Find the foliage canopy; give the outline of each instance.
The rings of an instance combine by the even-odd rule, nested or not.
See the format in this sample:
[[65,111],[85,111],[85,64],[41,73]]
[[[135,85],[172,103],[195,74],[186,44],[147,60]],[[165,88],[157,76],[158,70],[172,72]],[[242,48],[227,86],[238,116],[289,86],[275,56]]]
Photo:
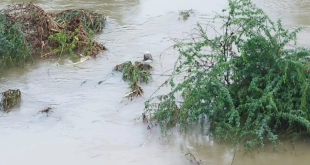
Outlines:
[[[189,125],[199,122],[210,122],[210,132],[218,141],[231,141],[245,144],[247,149],[252,149],[257,146],[263,146],[267,140],[275,144],[279,143],[279,135],[294,136],[310,133],[310,112],[309,107],[310,99],[309,50],[304,48],[288,48],[287,45],[293,41],[296,46],[296,35],[301,29],[288,30],[283,27],[280,20],[274,22],[260,9],[249,0],[230,0],[228,9],[223,10],[223,14],[217,14],[214,20],[222,22],[221,33],[211,24],[207,25],[208,31],[214,29],[216,36],[211,38],[200,24],[196,30],[200,34],[187,42],[180,42],[175,44],[174,48],[178,50],[180,54],[174,68],[173,73],[168,82],[172,89],[169,93],[150,98],[145,104],[145,109],[153,121],[158,122],[163,129],[168,129],[178,125],[186,129]],[[175,77],[186,76],[182,82],[176,82]]]

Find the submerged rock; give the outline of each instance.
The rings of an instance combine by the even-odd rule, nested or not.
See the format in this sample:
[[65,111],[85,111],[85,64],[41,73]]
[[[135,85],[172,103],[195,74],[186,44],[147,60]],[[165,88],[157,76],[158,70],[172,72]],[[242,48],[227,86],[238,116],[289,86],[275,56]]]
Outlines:
[[153,60],[152,57],[151,53],[147,51],[144,53],[144,57],[143,61],[152,61]]

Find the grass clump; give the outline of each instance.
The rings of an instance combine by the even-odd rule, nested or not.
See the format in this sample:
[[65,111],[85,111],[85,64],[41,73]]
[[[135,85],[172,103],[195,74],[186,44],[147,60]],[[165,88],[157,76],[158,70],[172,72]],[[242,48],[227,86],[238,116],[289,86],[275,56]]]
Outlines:
[[[215,29],[211,22],[207,27],[208,31],[213,29],[216,35],[215,37],[210,37],[200,24],[197,29],[198,36],[191,36],[190,41],[183,41],[175,44],[174,48],[178,50],[180,55],[175,65],[173,73],[168,81],[172,89],[170,93],[150,98],[145,104],[145,110],[150,114],[152,120],[158,122],[163,130],[178,126],[185,130],[190,125],[199,122],[203,126],[206,121],[210,124],[210,134],[219,141],[230,141],[242,144],[249,150],[259,146],[263,147],[266,142],[270,142],[276,145],[279,141],[279,136],[291,137],[310,133],[310,80],[309,50],[305,48],[287,48],[288,43],[296,43],[296,35],[301,29],[286,30],[282,26],[281,21],[273,22],[262,10],[258,8],[249,0],[230,0],[228,9],[223,10],[223,14],[216,14],[215,21],[222,23],[221,31]],[[184,81],[177,83],[175,78],[181,76],[185,76]],[[180,94],[182,99],[177,99]]]
[[131,99],[132,101],[133,97],[135,97],[142,96],[143,92],[143,90],[138,84],[143,82],[148,83],[149,79],[151,76],[150,70],[151,71],[152,70],[152,66],[151,65],[140,62],[135,62],[134,65],[131,61],[127,61],[114,67],[114,71],[122,72],[123,74],[123,80],[129,82],[131,90],[132,91],[124,96],[127,97]]

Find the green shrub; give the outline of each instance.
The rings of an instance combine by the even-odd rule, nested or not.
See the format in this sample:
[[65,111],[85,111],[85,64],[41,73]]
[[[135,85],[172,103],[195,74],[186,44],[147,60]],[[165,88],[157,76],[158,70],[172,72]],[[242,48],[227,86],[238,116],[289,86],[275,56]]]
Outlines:
[[[199,122],[210,122],[210,134],[220,141],[230,141],[245,144],[246,149],[252,149],[257,146],[263,147],[267,140],[276,145],[279,141],[278,135],[289,137],[310,133],[310,119],[310,102],[309,50],[304,48],[290,49],[286,47],[290,42],[296,43],[296,34],[301,29],[287,30],[282,27],[281,21],[273,22],[262,10],[258,8],[249,0],[229,0],[229,9],[223,10],[223,14],[218,14],[215,18],[215,22],[222,21],[222,27],[220,32],[211,24],[206,25],[209,33],[212,28],[217,36],[211,38],[200,24],[197,29],[198,36],[192,36],[192,41],[176,43],[174,48],[178,50],[180,55],[175,65],[173,73],[169,80],[172,91],[167,94],[150,98],[145,104],[146,111],[150,113],[152,120],[158,122],[164,130],[178,125],[185,130],[189,125]],[[175,82],[176,77],[182,75],[187,71],[186,79],[179,83]],[[176,100],[181,93],[183,100]]]
[[32,59],[31,51],[28,43],[27,45],[24,35],[23,31],[22,33],[21,25],[17,23],[14,23],[6,19],[6,17],[2,14],[0,14],[0,70],[4,67],[15,66],[23,66],[27,59]]

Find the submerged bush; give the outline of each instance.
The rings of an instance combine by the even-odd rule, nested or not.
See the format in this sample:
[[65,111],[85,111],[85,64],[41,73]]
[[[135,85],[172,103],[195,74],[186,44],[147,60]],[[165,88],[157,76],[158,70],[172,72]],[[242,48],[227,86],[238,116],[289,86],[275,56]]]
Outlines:
[[26,42],[24,38],[24,33],[22,32],[21,25],[15,22],[12,22],[6,18],[3,14],[0,13],[0,70],[4,67],[14,66],[16,65],[20,66],[24,65],[25,61],[31,58],[30,46]]
[[[296,43],[296,35],[301,29],[289,30],[282,28],[281,21],[273,22],[262,10],[258,8],[249,0],[229,0],[229,7],[215,17],[215,21],[222,21],[221,33],[210,23],[207,27],[208,31],[214,29],[216,36],[211,38],[200,24],[197,29],[198,36],[192,36],[193,40],[175,44],[175,48],[179,51],[180,55],[175,65],[173,73],[168,82],[173,90],[167,94],[153,97],[145,103],[145,108],[152,120],[158,122],[163,129],[167,129],[179,125],[185,130],[189,125],[199,122],[210,122],[210,132],[219,141],[231,141],[245,144],[247,149],[252,149],[257,146],[263,146],[267,140],[275,144],[279,142],[279,135],[293,136],[297,135],[308,134],[310,130],[309,120],[310,116],[309,103],[310,99],[310,79],[309,50],[302,48],[290,49],[286,47],[290,42]],[[175,78],[184,75],[185,79],[179,83],[175,82]],[[178,100],[178,95],[182,95],[182,100]]]

